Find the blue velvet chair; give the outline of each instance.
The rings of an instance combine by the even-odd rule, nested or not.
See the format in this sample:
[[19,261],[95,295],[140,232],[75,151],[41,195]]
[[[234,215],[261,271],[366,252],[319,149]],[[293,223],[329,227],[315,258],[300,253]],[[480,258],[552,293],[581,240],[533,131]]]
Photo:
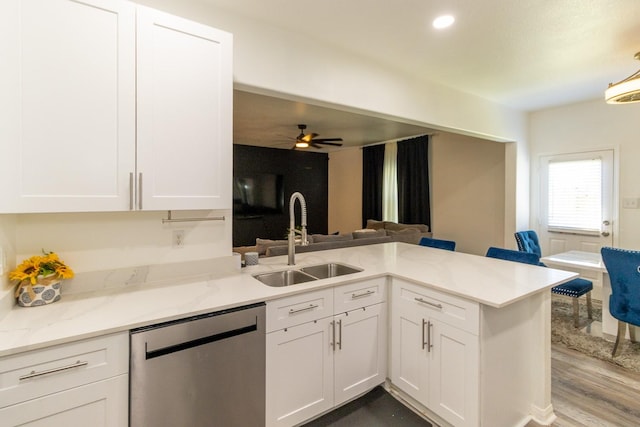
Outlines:
[[620,341],[624,338],[628,324],[631,341],[635,342],[635,326],[640,326],[640,251],[634,251],[607,247],[603,247],[600,252],[610,278],[612,293],[609,300],[609,310],[612,316],[618,320],[618,331],[616,341],[612,353],[612,358],[618,354]]
[[422,237],[418,245],[424,246],[452,251],[455,251],[456,242],[448,240],[437,239],[426,237]]
[[[588,318],[592,320],[592,307],[591,292],[594,284],[590,281],[582,278],[577,278],[563,284],[556,286],[551,289],[552,293],[568,296],[573,298],[573,307],[574,327],[579,328],[579,296],[586,295]],[[515,232],[515,237],[519,251],[534,253],[541,258],[541,249],[536,231],[531,230]],[[542,262],[540,266],[545,266]]]
[[532,253],[517,251],[513,250],[494,247],[490,247],[486,253],[486,257],[501,259],[511,261],[525,263],[533,265],[539,265],[539,258],[536,254]]

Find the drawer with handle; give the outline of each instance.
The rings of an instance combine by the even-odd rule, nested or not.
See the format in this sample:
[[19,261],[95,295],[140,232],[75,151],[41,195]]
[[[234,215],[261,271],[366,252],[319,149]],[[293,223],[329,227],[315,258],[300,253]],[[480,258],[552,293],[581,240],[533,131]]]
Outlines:
[[35,398],[115,376],[128,373],[129,343],[128,332],[104,336],[12,355],[0,359],[0,408]]
[[363,281],[340,286],[334,288],[334,313],[340,313],[386,301],[386,287],[387,277],[380,277]]
[[438,291],[433,289],[407,282],[401,279],[393,278],[393,294],[394,304],[399,304],[402,306],[413,306],[425,311],[431,319],[436,319],[474,334],[477,335],[479,331],[479,305],[472,301]]
[[333,288],[324,289],[291,296],[272,301],[267,301],[266,322],[266,331],[270,332],[326,317],[333,315]]

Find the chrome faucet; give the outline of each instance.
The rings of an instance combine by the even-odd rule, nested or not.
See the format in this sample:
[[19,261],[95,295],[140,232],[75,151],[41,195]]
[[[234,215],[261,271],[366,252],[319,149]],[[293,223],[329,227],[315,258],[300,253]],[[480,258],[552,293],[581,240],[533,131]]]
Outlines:
[[[295,234],[297,233],[301,234],[301,244],[304,246],[308,245],[307,232],[306,228],[307,224],[307,219],[306,202],[303,196],[300,192],[295,192],[291,195],[289,207],[290,219],[290,224],[288,238],[288,265],[295,265]],[[297,199],[301,206],[301,231],[295,230],[295,213],[294,206]]]

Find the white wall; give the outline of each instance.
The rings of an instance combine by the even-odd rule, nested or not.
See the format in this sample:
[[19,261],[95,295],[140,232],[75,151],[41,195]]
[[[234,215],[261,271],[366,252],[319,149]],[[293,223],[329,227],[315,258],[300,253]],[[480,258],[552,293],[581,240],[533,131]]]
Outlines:
[[[620,105],[608,105],[601,99],[530,113],[531,176],[531,225],[537,229],[539,210],[539,180],[538,167],[540,155],[579,152],[607,148],[615,148],[619,160],[619,169],[613,172],[618,175],[619,200],[628,197],[640,197],[640,143],[638,134],[640,115],[640,104]],[[640,249],[640,209],[623,209],[619,208],[618,234],[614,236],[614,245],[630,249]]]
[[433,136],[431,140],[430,170],[431,174],[432,228],[434,237],[457,241],[456,251],[484,255],[489,246],[508,247],[515,247],[515,241],[505,244],[506,237],[504,232],[505,194],[505,151],[509,144],[483,140],[455,134],[440,133]]
[[329,196],[328,217],[328,233],[337,231],[344,233],[363,228],[362,219],[362,149],[358,147],[337,151],[329,152],[329,175],[328,192]]

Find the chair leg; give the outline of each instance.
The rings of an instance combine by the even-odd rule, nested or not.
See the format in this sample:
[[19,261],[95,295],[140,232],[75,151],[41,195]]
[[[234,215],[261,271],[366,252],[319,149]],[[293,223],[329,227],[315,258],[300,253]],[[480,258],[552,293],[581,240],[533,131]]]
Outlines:
[[627,326],[626,322],[623,322],[619,320],[618,323],[618,331],[615,343],[613,349],[612,353],[612,357],[614,357],[618,355],[619,351],[619,347],[620,341],[625,338],[624,337],[626,332],[626,326]]
[[629,324],[629,329],[630,341],[634,343],[636,342],[636,326],[631,324]]
[[579,303],[578,298],[572,298],[573,300],[573,308],[574,326],[575,328],[579,328]]
[[592,305],[591,291],[586,294],[587,306],[588,315],[588,319],[592,320],[593,319],[592,312],[593,312]]

